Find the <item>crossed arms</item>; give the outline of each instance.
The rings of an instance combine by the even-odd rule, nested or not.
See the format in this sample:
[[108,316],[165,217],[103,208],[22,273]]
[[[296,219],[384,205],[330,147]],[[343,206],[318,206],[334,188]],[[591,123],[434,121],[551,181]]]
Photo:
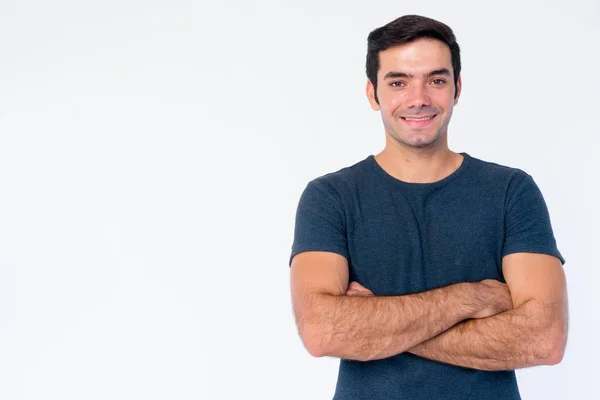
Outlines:
[[550,255],[527,253],[516,253],[504,257],[502,267],[506,284],[492,280],[459,283],[420,293],[401,296],[375,296],[366,288],[355,282],[348,284],[348,263],[343,256],[328,252],[304,252],[293,257],[291,271],[291,289],[294,312],[300,336],[309,353],[316,357],[329,356],[364,361],[380,359],[407,352],[426,358],[459,366],[484,370],[508,370],[540,365],[554,365],[562,360],[567,338],[568,307],[565,277],[560,260]]

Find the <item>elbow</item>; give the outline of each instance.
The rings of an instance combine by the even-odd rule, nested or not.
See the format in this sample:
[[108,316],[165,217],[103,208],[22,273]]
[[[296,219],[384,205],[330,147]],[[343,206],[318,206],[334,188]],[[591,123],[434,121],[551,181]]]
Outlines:
[[294,315],[298,334],[305,349],[311,356],[319,358],[326,355],[323,344],[323,328],[319,322],[322,318],[319,314],[314,311],[315,308],[312,303],[314,296],[306,296],[306,300],[312,300],[307,304],[294,304]]
[[323,336],[313,336],[307,335],[303,340],[304,346],[310,355],[315,358],[330,357],[342,358],[344,359],[364,362],[378,359],[377,357],[365,354],[362,354],[365,352],[356,351],[356,349],[351,346],[345,346],[339,342],[336,346],[324,340]]
[[531,331],[530,337],[533,339],[532,343],[535,356],[533,365],[556,365],[562,362],[565,354],[568,332],[568,319],[564,310],[551,312],[544,311],[536,317],[531,319],[538,322],[535,325],[535,329]]
[[546,365],[555,365],[559,364],[563,360],[565,352],[565,340],[556,340],[552,345],[547,355],[545,362]]
[[551,366],[559,364],[563,359],[564,355],[564,351],[555,351],[547,358],[544,364],[547,365]]
[[304,345],[306,349],[311,356],[316,358],[320,358],[325,356],[328,354],[327,353],[324,348],[318,340],[304,340]]
[[299,335],[304,346],[308,353],[312,356],[318,358],[326,356],[337,356],[333,341],[334,334],[330,323],[323,323],[326,319],[317,305],[309,303],[304,307],[296,312],[296,321]]
[[346,346],[342,343],[338,341],[327,340],[331,335],[316,327],[305,327],[301,331],[301,337],[305,348],[311,356],[317,358],[326,357],[333,357],[349,359],[359,361],[369,361],[372,359],[356,352],[351,346]]
[[310,355],[314,357],[319,358],[329,355],[324,344],[323,335],[321,330],[317,327],[306,324],[300,328],[299,331],[302,342],[305,348]]
[[550,366],[559,364],[563,360],[565,353],[567,338],[565,332],[560,334],[549,335],[544,339],[545,345],[541,347],[545,349],[541,364]]

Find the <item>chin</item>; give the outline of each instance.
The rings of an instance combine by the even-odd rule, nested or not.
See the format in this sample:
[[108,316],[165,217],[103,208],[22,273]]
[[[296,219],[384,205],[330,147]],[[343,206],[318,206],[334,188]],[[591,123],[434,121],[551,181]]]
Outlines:
[[431,147],[435,145],[439,139],[441,135],[436,135],[434,136],[422,136],[418,137],[406,138],[400,137],[399,141],[404,144],[416,148],[424,148]]
[[411,147],[420,149],[433,147],[435,145],[436,141],[432,141],[434,142],[421,142],[413,143],[409,144]]

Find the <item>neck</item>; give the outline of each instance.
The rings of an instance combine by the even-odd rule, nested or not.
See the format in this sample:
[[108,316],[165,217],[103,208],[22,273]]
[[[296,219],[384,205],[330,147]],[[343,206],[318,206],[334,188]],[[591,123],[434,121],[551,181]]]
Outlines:
[[410,183],[429,183],[436,182],[443,179],[451,174],[459,168],[463,160],[463,156],[452,151],[448,147],[444,137],[441,137],[437,144],[430,147],[420,148],[416,148],[396,143],[392,144],[388,142],[383,151],[376,155],[375,158],[379,165],[389,174],[395,178]]

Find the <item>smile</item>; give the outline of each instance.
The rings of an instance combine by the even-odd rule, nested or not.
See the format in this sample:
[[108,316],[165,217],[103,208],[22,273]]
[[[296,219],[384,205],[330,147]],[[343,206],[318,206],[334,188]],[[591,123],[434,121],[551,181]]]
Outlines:
[[430,126],[435,118],[438,114],[427,116],[401,117],[405,124],[412,128],[420,129],[421,128],[426,128]]
[[437,115],[431,115],[433,116],[419,117],[421,118],[405,117],[401,117],[405,120],[410,121],[426,121],[434,118]]

